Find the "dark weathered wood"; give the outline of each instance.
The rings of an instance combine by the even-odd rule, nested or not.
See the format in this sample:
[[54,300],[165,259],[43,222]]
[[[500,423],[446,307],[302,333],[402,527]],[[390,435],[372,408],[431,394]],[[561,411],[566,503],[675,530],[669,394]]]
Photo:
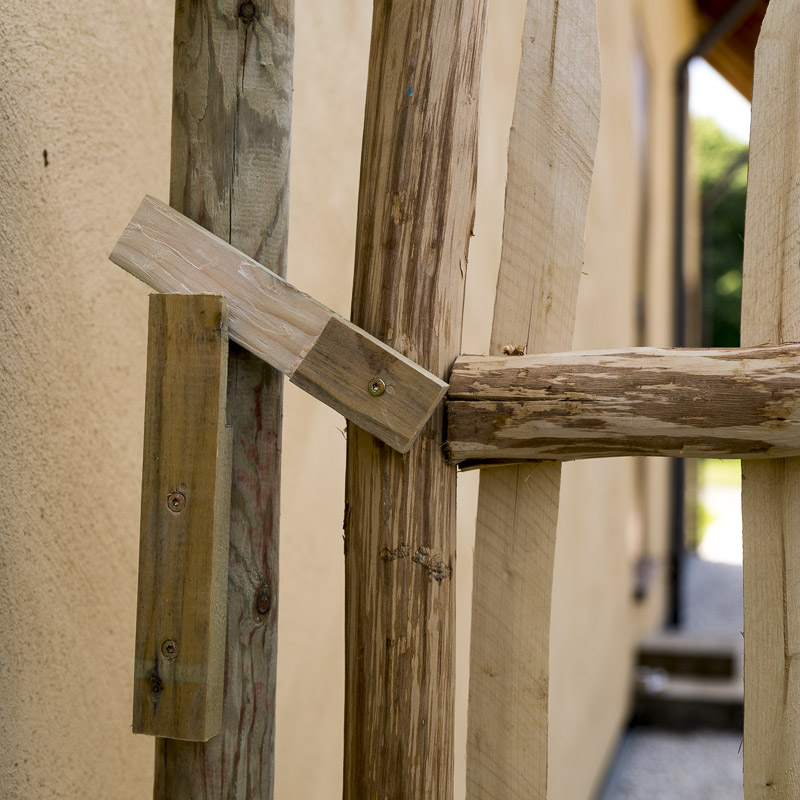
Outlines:
[[226,394],[228,354],[227,305],[223,297],[207,295],[182,296],[151,295],[149,327],[135,661],[133,732],[191,741],[206,741],[220,732],[222,713],[229,537],[229,512],[231,477],[230,429],[226,427]]
[[[485,0],[421,0],[401,3],[376,0],[374,8],[359,205],[352,321],[438,376],[444,376],[459,349],[466,261],[474,210],[479,81],[486,8]],[[440,445],[441,408],[405,457],[353,425],[348,426],[348,463],[346,483],[346,684],[344,796],[346,800],[387,798],[451,798],[453,794],[455,469],[446,464]]]
[[[294,0],[214,0],[180,0],[176,3],[171,183],[170,205],[279,274],[285,275],[287,253],[289,136],[291,115]],[[157,750],[155,796],[172,800],[272,798],[274,777],[274,707],[277,648],[278,533],[282,378],[280,374],[240,347],[230,347],[228,383],[228,416],[233,428],[233,469],[223,732],[203,746],[161,739]]]
[[[444,395],[447,384],[299,290],[262,265],[155,198],[146,196],[109,257],[112,261],[159,291],[183,293],[212,292],[226,296],[230,305],[230,338],[278,369],[300,387],[399,451],[406,452]],[[369,391],[373,381],[381,388]]]
[[452,462],[510,459],[566,460],[625,455],[734,458],[767,458],[800,454],[800,345],[738,349],[675,349],[637,348],[629,350],[575,352],[514,357],[461,356],[454,365],[448,397],[448,451]]

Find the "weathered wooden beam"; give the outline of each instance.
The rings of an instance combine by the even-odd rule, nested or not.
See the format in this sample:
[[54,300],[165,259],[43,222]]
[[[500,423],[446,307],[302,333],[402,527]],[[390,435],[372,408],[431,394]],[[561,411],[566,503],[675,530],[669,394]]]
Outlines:
[[[352,321],[441,377],[459,352],[467,253],[474,213],[480,75],[487,0],[375,0],[361,172]],[[453,793],[454,723],[455,468],[447,465],[441,448],[442,404],[406,457],[398,454],[355,425],[348,425],[345,528],[346,604],[346,676],[344,800],[383,798],[431,798],[451,800]]]
[[[170,205],[278,274],[286,274],[289,204],[288,188],[294,25],[294,0],[176,0],[174,35],[172,143]],[[234,343],[230,346],[227,394],[228,419],[233,428],[233,474],[231,490],[227,628],[222,732],[205,744],[157,739],[154,798],[176,800],[269,800],[273,797],[276,688],[282,374]]]
[[[743,463],[742,493],[745,679],[744,760],[744,793],[746,800],[788,800],[800,797],[800,552],[800,459],[793,458]],[[800,287],[798,283],[798,254],[800,250],[800,149],[798,135],[800,128],[800,5],[794,0],[771,0],[756,50],[745,232],[741,338],[743,345],[800,341]]]
[[227,296],[230,308],[230,338],[288,376],[292,382],[399,451],[406,452],[445,394],[447,384],[291,285],[277,275],[153,197],[146,197],[110,255],[112,261],[161,292],[213,292]]
[[[529,0],[522,39],[522,56],[509,150],[503,242],[491,339],[491,354],[499,354],[507,344],[537,353],[570,349],[582,266],[585,225],[599,124],[600,77],[595,0]],[[551,463],[486,469],[481,476],[474,557],[467,758],[467,800],[545,800],[547,794],[549,659],[551,597],[560,485],[560,464]]]
[[729,458],[767,458],[800,454],[800,344],[742,349],[659,349],[653,348],[502,357],[465,356],[456,360],[450,379],[447,408],[449,457],[454,463],[502,459],[570,460],[613,456],[665,456]]
[[225,652],[231,470],[231,429],[226,426],[226,395],[228,354],[227,307],[224,298],[217,296],[151,295],[150,308],[144,436],[142,500],[134,680],[133,732],[190,741],[207,741],[221,730]]

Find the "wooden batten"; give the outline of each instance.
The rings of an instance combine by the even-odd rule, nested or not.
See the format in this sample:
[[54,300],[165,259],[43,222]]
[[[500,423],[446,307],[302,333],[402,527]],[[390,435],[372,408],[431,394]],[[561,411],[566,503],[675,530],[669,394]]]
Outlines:
[[225,641],[231,464],[231,431],[226,426],[226,391],[228,348],[226,301],[218,296],[151,295],[148,349],[135,661],[133,732],[191,741],[207,741],[221,730]]
[[230,338],[289,377],[291,381],[400,452],[406,452],[443,397],[448,384],[303,293],[257,262],[155,198],[146,196],[109,257],[113,262],[159,291],[184,293],[213,292],[227,296],[230,305]]
[[[499,355],[508,344],[534,353],[570,349],[583,259],[583,241],[600,114],[600,74],[595,0],[528,0],[522,40],[522,54],[513,123],[510,134],[503,244],[491,338],[491,353]],[[481,475],[474,556],[467,755],[467,800],[547,798],[550,610],[560,487],[560,464],[548,463],[487,469]]]
[[[743,761],[745,800],[793,800],[800,795],[800,546],[800,459],[791,458],[743,462],[742,479],[745,690]],[[744,250],[741,335],[743,346],[800,341],[800,287],[798,283],[798,252],[800,248],[800,198],[797,188],[800,160],[797,135],[800,128],[800,70],[797,63],[800,50],[800,5],[794,0],[770,0],[756,51]]]
[[502,357],[464,356],[455,361],[448,396],[448,453],[453,462],[482,462],[498,459],[570,460],[613,456],[660,456],[730,458],[771,458],[800,454],[800,344],[738,349],[675,350],[651,348]]

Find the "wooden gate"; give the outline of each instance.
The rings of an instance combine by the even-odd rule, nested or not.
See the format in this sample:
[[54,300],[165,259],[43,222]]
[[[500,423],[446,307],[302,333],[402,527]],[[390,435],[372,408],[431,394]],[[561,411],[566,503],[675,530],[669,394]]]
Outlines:
[[[800,5],[790,0],[772,0],[757,51],[745,255],[742,349],[566,352],[571,344],[600,106],[595,0],[529,0],[509,160],[503,245],[490,356],[458,357],[465,267],[474,210],[478,93],[487,0],[375,1],[362,167],[352,322],[344,320],[283,281],[291,78],[292,2],[177,2],[171,207],[146,198],[112,253],[112,260],[162,292],[195,295],[184,300],[155,296],[151,311],[134,729],[159,736],[156,797],[267,798],[272,796],[280,373],[347,416],[345,798],[452,798],[455,465],[493,466],[482,473],[474,570],[467,781],[470,800],[546,798],[550,609],[561,461],[614,455],[710,456],[742,459],[745,565],[745,798],[800,797],[800,543],[795,532],[800,518],[800,303]],[[224,393],[228,335],[232,341],[227,397]],[[258,77],[269,51],[269,80]]]

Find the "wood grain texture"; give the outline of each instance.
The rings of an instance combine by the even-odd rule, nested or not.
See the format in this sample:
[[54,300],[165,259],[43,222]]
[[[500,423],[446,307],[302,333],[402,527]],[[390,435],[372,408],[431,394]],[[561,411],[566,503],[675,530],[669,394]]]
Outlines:
[[[254,17],[249,21],[239,16],[240,0],[177,0],[174,38],[172,148],[170,205],[283,277],[287,258],[288,182],[294,28],[294,0],[253,0]],[[275,690],[277,654],[278,552],[282,378],[279,373],[241,347],[230,346],[227,397],[229,423],[233,426],[233,447],[226,659],[222,733],[203,745],[158,739],[154,795],[161,800],[243,800],[272,798],[274,782]]]
[[[486,12],[486,0],[422,0],[402,3],[376,0],[374,8],[359,200],[352,321],[438,376],[444,376],[459,351],[467,252],[474,214],[480,72]],[[376,800],[380,798],[453,798],[454,657],[455,469],[447,465],[441,448],[442,412],[440,407],[408,454],[403,457],[354,425],[349,425],[345,523],[346,551],[346,679],[344,797],[348,800]]]
[[[800,794],[800,550],[800,460],[795,458],[743,463],[742,507],[743,513],[745,662],[744,785],[747,800],[797,798]],[[790,0],[772,0],[768,7],[756,53],[753,97],[744,261],[741,344],[773,344],[800,340],[800,286],[797,268],[800,248],[800,5]]]
[[[448,384],[302,292],[271,271],[155,198],[146,197],[110,255],[112,261],[159,291],[184,293],[215,292],[227,297],[230,309],[230,338],[292,379],[297,385],[400,452],[406,452],[443,397]],[[387,389],[378,397],[371,395],[367,387],[373,378],[383,379]]]
[[505,357],[461,356],[453,366],[447,409],[449,458],[454,462],[498,459],[546,459],[555,460],[632,455],[729,458],[767,458],[800,454],[800,345],[740,349],[662,349],[650,348]]
[[231,471],[231,430],[226,427],[226,399],[228,346],[226,301],[220,296],[151,295],[150,302],[138,590],[134,682],[133,732],[192,741],[207,741],[221,730],[225,651]]
[[[500,354],[507,345],[530,353],[568,350],[571,342],[582,262],[586,215],[598,132],[600,79],[595,0],[529,0],[524,24],[522,58],[510,141],[503,243],[491,341],[491,354]],[[547,796],[547,753],[550,617],[553,567],[560,484],[560,464],[545,463],[485,470],[481,476],[474,562],[467,758],[467,796],[469,800],[544,800]]]

